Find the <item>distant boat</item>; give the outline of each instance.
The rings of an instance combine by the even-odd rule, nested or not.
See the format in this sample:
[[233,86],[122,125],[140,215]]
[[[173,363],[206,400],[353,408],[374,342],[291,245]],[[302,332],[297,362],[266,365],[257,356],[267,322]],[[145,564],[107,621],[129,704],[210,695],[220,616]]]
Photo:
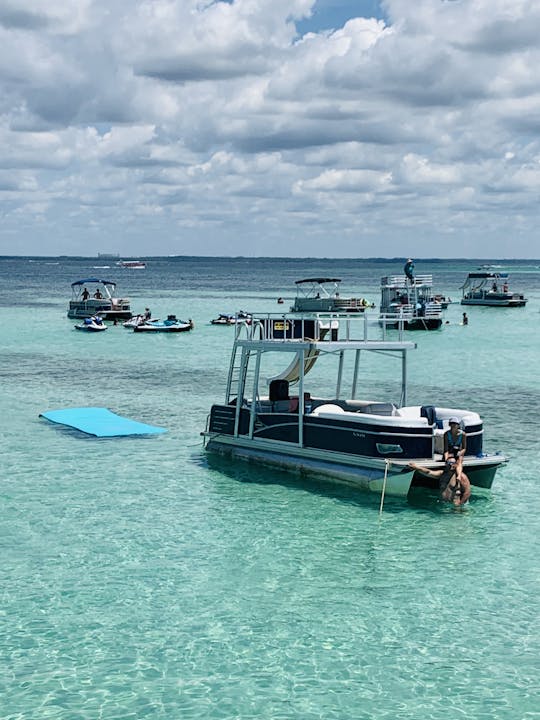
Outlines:
[[194,324],[191,319],[187,321],[177,319],[175,315],[168,315],[167,319],[163,321],[149,321],[138,324],[133,327],[133,331],[139,333],[154,333],[158,332],[163,333],[176,333],[189,331],[194,328]]
[[370,302],[364,298],[341,297],[339,291],[339,285],[342,279],[336,278],[317,277],[303,279],[296,281],[297,294],[290,311],[294,313],[311,312],[363,312],[368,308],[372,306]]
[[381,278],[381,299],[379,320],[380,324],[388,328],[394,328],[402,326],[404,330],[428,330],[439,329],[442,325],[442,314],[443,304],[438,300],[434,300],[440,296],[433,295],[433,279],[431,274],[411,276],[404,275],[395,276],[386,276]]
[[91,332],[98,332],[103,331],[107,329],[107,327],[104,323],[101,317],[97,316],[93,316],[90,318],[85,318],[81,324],[74,326],[76,330]]
[[251,322],[251,316],[247,313],[241,310],[235,314],[227,313],[220,313],[218,317],[209,321],[213,325],[234,325],[240,322]]
[[71,286],[72,294],[67,313],[68,317],[73,319],[88,318],[98,315],[107,320],[126,320],[132,317],[129,298],[116,297],[116,282],[95,278],[88,278],[73,282]]
[[146,263],[142,261],[138,260],[123,260],[116,263],[118,266],[129,269],[146,269]]
[[508,273],[488,272],[470,272],[465,282],[461,287],[463,294],[461,305],[477,305],[499,307],[522,307],[526,305],[527,300],[522,293],[516,292],[510,292],[508,284]]

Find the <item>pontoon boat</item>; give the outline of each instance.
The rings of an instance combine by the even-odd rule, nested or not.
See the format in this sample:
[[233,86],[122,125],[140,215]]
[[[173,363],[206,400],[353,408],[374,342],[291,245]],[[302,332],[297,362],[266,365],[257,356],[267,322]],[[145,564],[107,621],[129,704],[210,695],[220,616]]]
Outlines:
[[470,272],[462,288],[463,294],[461,305],[478,305],[500,307],[522,307],[526,305],[527,300],[522,293],[516,292],[510,292],[508,284],[508,273],[488,272]]
[[87,318],[98,315],[107,320],[120,320],[132,318],[129,299],[116,297],[116,282],[94,278],[88,278],[71,283],[72,295],[67,314],[69,318]]
[[[482,418],[473,410],[427,405],[407,406],[407,353],[417,345],[404,339],[401,331],[396,341],[368,339],[367,316],[269,315],[253,317],[252,324],[237,324],[224,400],[212,406],[204,433],[206,450],[299,472],[317,475],[365,489],[405,497],[412,486],[437,483],[409,468],[410,461],[431,469],[442,468],[443,438],[451,417],[457,416],[467,435],[467,451],[463,466],[473,486],[490,489],[497,469],[507,460],[502,454],[484,454]],[[367,369],[361,372],[360,361],[369,358],[378,361],[383,356],[396,358],[401,361],[400,394],[396,399],[358,397],[358,386]],[[333,373],[327,366],[334,360]]]

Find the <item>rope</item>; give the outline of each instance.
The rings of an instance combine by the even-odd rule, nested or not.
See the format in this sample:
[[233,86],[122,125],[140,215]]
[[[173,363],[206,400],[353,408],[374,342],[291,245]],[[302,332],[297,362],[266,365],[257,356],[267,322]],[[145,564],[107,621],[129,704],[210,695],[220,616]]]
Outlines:
[[379,516],[381,516],[383,509],[386,487],[388,471],[389,467],[391,463],[388,459],[385,459],[385,470],[382,489],[380,507],[379,512]]

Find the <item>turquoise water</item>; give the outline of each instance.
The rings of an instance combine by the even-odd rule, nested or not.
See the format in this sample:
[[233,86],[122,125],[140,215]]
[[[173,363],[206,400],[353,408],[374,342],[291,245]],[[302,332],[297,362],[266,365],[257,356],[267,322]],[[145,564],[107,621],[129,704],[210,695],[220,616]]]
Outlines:
[[[233,329],[208,325],[218,313],[242,309],[275,311],[277,297],[293,298],[294,280],[316,274],[343,277],[343,295],[355,291],[377,301],[380,276],[400,273],[400,262],[151,258],[145,271],[92,268],[104,261],[65,258],[34,261],[1,258],[1,486],[0,718],[7,720],[54,718],[60,720],[148,718],[264,719],[425,718],[538,718],[539,653],[538,476],[537,408],[540,400],[540,262],[511,264],[511,287],[524,290],[530,301],[524,309],[467,308],[470,326],[460,327],[462,306],[450,305],[442,332],[408,334],[419,344],[409,362],[409,403],[440,402],[479,411],[485,419],[487,449],[511,456],[490,493],[474,494],[466,511],[453,511],[422,490],[405,501],[387,500],[381,517],[378,498],[266,469],[209,458],[202,451],[200,434],[212,401],[223,397]],[[66,314],[70,282],[99,273],[117,281],[137,312],[149,304],[155,315],[175,314],[195,320],[195,331],[171,337],[138,335],[116,326],[97,336],[75,332]],[[37,418],[43,410],[93,404],[170,430],[163,436],[96,440]],[[433,272],[437,289],[456,298],[466,274],[480,263],[417,262],[417,272]],[[390,373],[374,369],[365,376],[366,395],[383,399],[395,389]]]

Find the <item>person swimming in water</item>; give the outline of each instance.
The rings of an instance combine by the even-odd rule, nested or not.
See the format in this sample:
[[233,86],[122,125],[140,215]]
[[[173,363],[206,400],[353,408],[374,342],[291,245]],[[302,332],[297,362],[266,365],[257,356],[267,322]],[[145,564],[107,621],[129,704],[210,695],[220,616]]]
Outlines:
[[463,505],[469,500],[471,493],[471,489],[470,482],[466,474],[462,471],[458,474],[457,462],[452,458],[446,461],[443,469],[439,470],[433,470],[420,466],[413,462],[409,463],[409,467],[421,473],[430,477],[437,478],[439,482],[439,488],[441,495],[441,499],[452,504],[457,507]]

